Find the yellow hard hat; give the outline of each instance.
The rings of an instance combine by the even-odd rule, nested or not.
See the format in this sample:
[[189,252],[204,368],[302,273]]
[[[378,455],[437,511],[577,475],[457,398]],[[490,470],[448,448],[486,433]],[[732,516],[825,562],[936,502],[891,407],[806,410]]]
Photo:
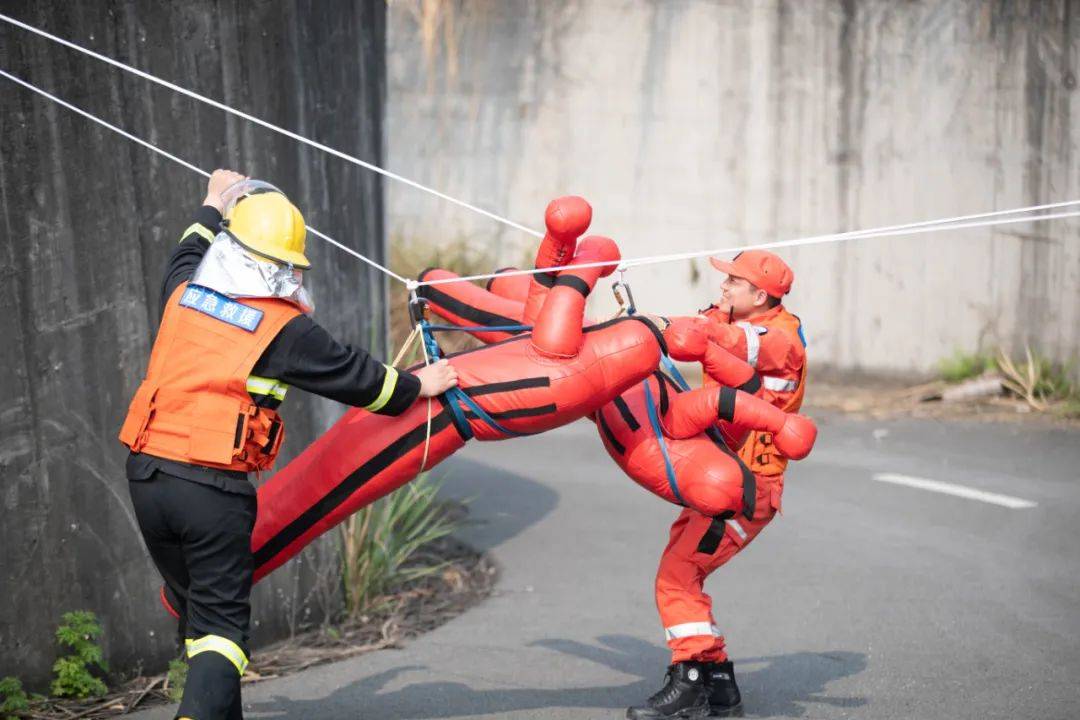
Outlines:
[[245,196],[226,211],[227,230],[244,248],[258,255],[302,269],[310,269],[310,262],[305,254],[306,229],[303,217],[299,210],[280,192],[270,191]]

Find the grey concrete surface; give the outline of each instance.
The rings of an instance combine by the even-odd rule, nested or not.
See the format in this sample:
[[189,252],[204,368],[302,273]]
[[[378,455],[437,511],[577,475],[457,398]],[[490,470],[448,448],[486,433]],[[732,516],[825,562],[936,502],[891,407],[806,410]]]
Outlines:
[[[1080,642],[1080,435],[1063,431],[930,421],[863,422],[823,415],[818,448],[789,472],[784,514],[743,553],[709,580],[717,621],[726,633],[750,718],[1032,718],[1058,720],[1076,717]],[[531,439],[471,445],[446,466],[448,493],[473,500],[468,540],[491,551],[503,570],[494,596],[441,628],[397,650],[383,651],[246,688],[248,717],[288,719],[615,718],[658,687],[667,658],[652,598],[652,575],[676,509],[633,485],[602,452],[593,425],[583,422]],[[872,481],[875,472],[905,473],[1019,496],[1039,504],[1023,511]],[[170,708],[158,708],[138,718],[170,718]]]
[[[124,450],[116,436],[145,368],[158,319],[161,278],[166,259],[205,194],[205,179],[5,80],[0,80],[0,411],[0,674],[16,674],[36,690],[45,690],[58,649],[53,634],[63,611],[91,610],[103,621],[105,656],[116,673],[164,668],[172,651],[172,634],[155,598],[160,582],[142,542],[128,498]],[[234,4],[200,1],[60,3],[0,0],[1,12],[377,163],[381,157],[385,5],[374,1],[341,5],[315,2]],[[275,183],[291,196],[311,224],[377,260],[383,257],[382,195],[378,177],[4,23],[0,28],[0,67],[209,171],[226,165]],[[318,319],[342,340],[382,351],[386,317],[384,277],[318,240],[309,243],[314,268],[305,281],[313,288]],[[287,632],[313,585],[309,563],[259,588],[254,598],[264,620],[257,634],[270,639]],[[280,466],[337,419],[341,406],[294,391],[283,412],[289,427]]]
[[[724,0],[463,0],[456,2],[393,2],[388,17],[387,160],[395,170],[533,227],[541,227],[543,206],[557,194],[582,194],[595,205],[593,231],[617,239],[625,257],[699,251],[1080,198],[1080,92],[1080,0]],[[792,297],[814,346],[814,364],[895,372],[925,372],[955,350],[991,350],[999,343],[1021,353],[1024,340],[1063,363],[1080,358],[1080,223],[1074,220],[835,244],[784,251],[797,276]],[[534,238],[403,186],[387,185],[388,233],[392,241],[426,243],[462,238],[486,252],[502,249],[501,266],[531,258]],[[703,259],[630,272],[637,302],[655,312],[687,312],[686,289],[715,294],[722,277]],[[597,316],[613,310],[608,292],[603,294]]]

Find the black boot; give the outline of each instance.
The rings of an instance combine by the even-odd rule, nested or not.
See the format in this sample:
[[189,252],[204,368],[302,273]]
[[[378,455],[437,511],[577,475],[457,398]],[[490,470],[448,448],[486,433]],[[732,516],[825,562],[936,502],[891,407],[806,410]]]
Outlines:
[[706,717],[709,710],[709,698],[705,675],[704,664],[696,662],[680,662],[668,667],[664,686],[647,700],[644,705],[628,708],[626,716],[629,720],[681,720]]
[[702,668],[705,678],[710,708],[710,713],[708,717],[723,717],[742,716],[741,705],[741,696],[734,675],[733,664],[730,660],[720,663],[703,663]]

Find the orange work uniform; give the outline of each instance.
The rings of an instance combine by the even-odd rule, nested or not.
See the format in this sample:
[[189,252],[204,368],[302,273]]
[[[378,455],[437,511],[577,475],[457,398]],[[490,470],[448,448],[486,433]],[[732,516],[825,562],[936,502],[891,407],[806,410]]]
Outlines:
[[[751,433],[739,451],[740,458],[754,473],[757,480],[756,506],[752,520],[739,515],[726,520],[709,517],[689,508],[683,510],[671,527],[669,542],[662,555],[656,579],[655,595],[667,642],[673,653],[672,663],[687,661],[726,662],[725,640],[713,617],[711,597],[702,590],[706,577],[733,557],[757,536],[780,509],[786,460],[775,451],[769,433]],[[787,412],[799,411],[805,388],[805,352],[800,320],[779,305],[744,321],[730,324],[715,307],[703,312],[711,321],[709,335],[711,339],[753,367],[761,375],[764,399]],[[705,383],[715,382],[706,376]]]

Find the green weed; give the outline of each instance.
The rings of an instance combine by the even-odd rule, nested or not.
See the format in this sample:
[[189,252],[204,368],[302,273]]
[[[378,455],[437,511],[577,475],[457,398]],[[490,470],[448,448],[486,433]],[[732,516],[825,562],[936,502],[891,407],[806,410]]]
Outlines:
[[170,699],[174,702],[179,702],[182,698],[185,686],[188,669],[188,665],[184,658],[174,658],[169,664],[166,677],[167,691]]
[[943,380],[950,383],[956,383],[976,377],[989,370],[996,369],[996,363],[992,356],[974,353],[968,353],[958,350],[951,356],[938,361],[938,373]]
[[83,698],[100,696],[108,692],[105,683],[91,673],[91,668],[108,670],[98,641],[103,631],[94,613],[86,611],[65,612],[55,634],[58,644],[72,650],[69,654],[58,658],[53,666],[54,678],[51,688],[53,696]]
[[29,699],[23,688],[20,680],[11,676],[6,676],[0,680],[0,717],[4,720],[16,720],[14,713],[20,713],[29,709]]

